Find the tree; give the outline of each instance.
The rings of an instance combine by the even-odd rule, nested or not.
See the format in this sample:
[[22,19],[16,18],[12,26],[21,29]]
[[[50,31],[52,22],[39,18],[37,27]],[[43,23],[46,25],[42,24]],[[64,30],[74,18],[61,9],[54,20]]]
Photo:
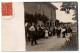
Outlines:
[[77,20],[78,16],[78,3],[76,2],[63,2],[61,6],[60,12],[61,11],[65,11],[66,14],[70,14],[70,10],[74,10],[74,12],[75,12],[73,16],[76,16],[71,19],[73,20]]
[[33,14],[29,14],[25,13],[25,22],[27,22],[32,23],[32,22],[36,23],[36,19]]

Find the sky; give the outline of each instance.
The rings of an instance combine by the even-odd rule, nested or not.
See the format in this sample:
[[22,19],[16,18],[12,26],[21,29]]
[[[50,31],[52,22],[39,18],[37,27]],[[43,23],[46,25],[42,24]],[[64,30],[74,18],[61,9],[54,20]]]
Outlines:
[[56,19],[57,19],[62,22],[70,22],[74,23],[76,21],[72,20],[73,16],[72,15],[74,14],[74,10],[70,10],[70,14],[66,14],[65,11],[60,11],[60,6],[63,4],[61,3],[51,3],[59,9],[57,10],[56,11]]

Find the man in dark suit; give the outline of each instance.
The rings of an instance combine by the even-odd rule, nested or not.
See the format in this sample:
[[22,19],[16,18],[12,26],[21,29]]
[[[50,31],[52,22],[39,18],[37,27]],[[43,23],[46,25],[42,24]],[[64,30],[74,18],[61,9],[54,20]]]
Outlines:
[[55,36],[56,31],[54,26],[53,28],[53,36]]

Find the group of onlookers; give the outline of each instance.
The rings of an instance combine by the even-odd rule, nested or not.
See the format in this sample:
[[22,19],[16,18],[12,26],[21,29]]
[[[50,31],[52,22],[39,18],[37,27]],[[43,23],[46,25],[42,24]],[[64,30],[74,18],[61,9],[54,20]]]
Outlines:
[[37,41],[35,41],[41,38],[46,38],[47,40],[49,36],[53,36],[57,35],[57,39],[58,38],[62,35],[64,39],[67,34],[71,34],[72,32],[72,30],[70,26],[66,26],[62,25],[64,26],[60,26],[54,27],[56,26],[47,27],[49,26],[45,26],[41,25],[43,26],[38,25],[38,26],[33,23],[31,24],[33,25],[28,25],[26,28],[26,37],[27,37],[30,42],[31,40],[31,45],[35,45],[33,44],[38,45]]

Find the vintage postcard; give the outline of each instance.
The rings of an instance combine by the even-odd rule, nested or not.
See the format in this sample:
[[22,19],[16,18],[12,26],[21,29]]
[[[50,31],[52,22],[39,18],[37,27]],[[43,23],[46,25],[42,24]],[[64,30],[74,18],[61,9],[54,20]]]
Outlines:
[[1,2],[1,9],[2,13],[1,20],[1,24],[2,29],[1,31],[2,35],[1,39],[2,37],[2,51],[78,51],[79,46],[78,45],[78,2]]

